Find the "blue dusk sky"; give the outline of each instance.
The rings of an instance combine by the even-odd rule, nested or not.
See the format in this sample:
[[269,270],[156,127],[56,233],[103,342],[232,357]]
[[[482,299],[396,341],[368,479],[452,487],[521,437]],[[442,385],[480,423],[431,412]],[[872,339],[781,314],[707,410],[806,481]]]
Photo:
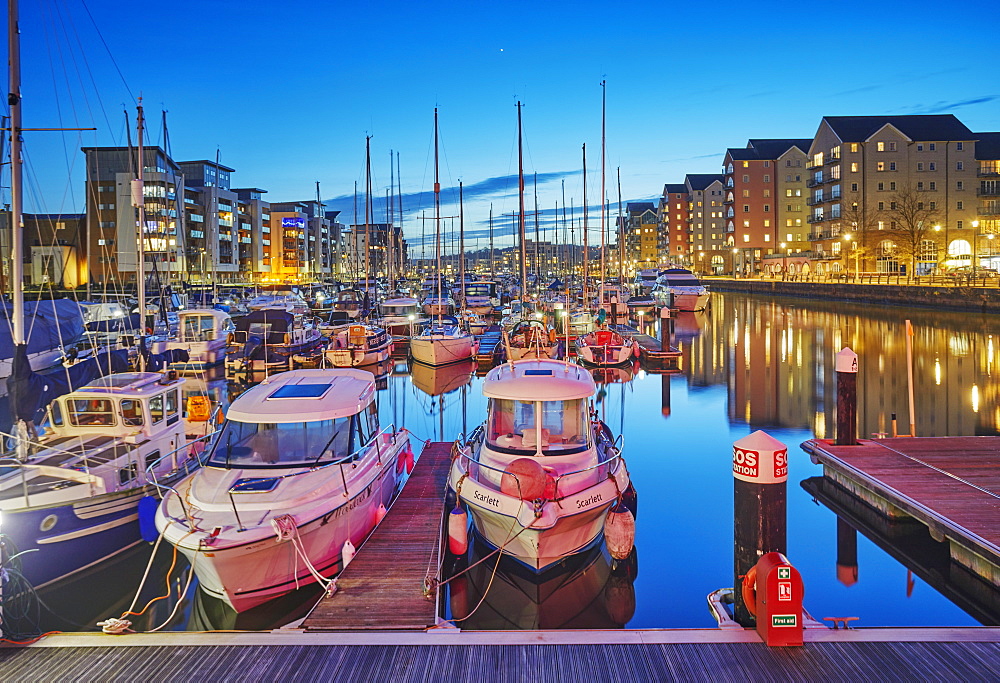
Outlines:
[[[511,215],[518,207],[516,101],[522,101],[527,210],[534,206],[533,174],[537,173],[542,229],[551,226],[554,206],[572,202],[579,222],[583,197],[581,146],[586,143],[591,227],[600,226],[602,78],[607,81],[606,194],[616,215],[618,168],[623,201],[656,201],[665,183],[681,183],[686,173],[719,173],[726,148],[745,146],[748,138],[812,138],[823,115],[954,114],[974,131],[1000,131],[1000,81],[992,76],[990,56],[1000,17],[993,2],[689,3],[355,2],[224,0],[154,4],[104,0],[23,0],[21,10],[23,118],[25,127],[97,127],[97,132],[26,132],[26,209],[30,212],[83,212],[83,146],[126,145],[125,109],[133,117],[140,94],[148,117],[148,142],[163,146],[162,111],[168,111],[169,151],[176,160],[215,159],[235,169],[233,187],[262,187],[273,202],[315,198],[318,180],[323,198],[352,224],[354,186],[365,187],[365,135],[371,135],[376,220],[385,221],[384,198],[390,183],[390,155],[399,152],[406,234],[415,242],[421,237],[420,214],[433,215],[433,109],[439,107],[442,215],[457,216],[457,183],[464,181],[467,248],[485,245],[488,214],[492,202],[498,245],[510,244]],[[9,167],[4,166],[2,200],[9,203]],[[444,230],[457,229],[457,221],[446,219]]]

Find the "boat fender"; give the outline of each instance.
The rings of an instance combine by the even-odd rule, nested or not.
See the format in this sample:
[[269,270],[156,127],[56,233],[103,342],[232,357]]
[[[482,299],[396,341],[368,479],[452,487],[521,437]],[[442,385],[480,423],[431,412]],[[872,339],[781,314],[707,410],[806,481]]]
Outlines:
[[556,329],[550,329],[548,333],[549,339],[550,344],[555,344],[557,340],[557,334],[555,330]]
[[622,501],[618,501],[609,512],[605,524],[605,538],[608,551],[614,559],[624,559],[629,556],[634,546],[635,530],[635,519],[631,512]]
[[453,619],[459,620],[464,619],[470,616],[469,603],[469,583],[466,575],[462,574],[453,578],[448,584],[450,595],[450,600],[451,612]]
[[380,503],[378,508],[375,511],[375,524],[378,525],[383,520],[387,513],[387,509],[383,503]]
[[411,448],[407,448],[405,451],[405,466],[407,474],[411,474],[414,468],[415,464],[414,454]]
[[355,547],[348,538],[344,543],[342,549],[343,568],[346,568],[355,556],[356,552]]
[[406,451],[404,450],[399,452],[396,463],[396,473],[401,474],[405,468],[406,458]]
[[143,496],[138,503],[138,517],[140,533],[144,541],[149,542],[155,542],[159,535],[155,525],[155,518],[156,512],[159,506],[159,500],[154,496]]
[[229,332],[226,338],[226,342],[227,346],[233,344],[235,340],[235,336],[233,332]]
[[632,349],[632,353],[633,357],[638,358],[639,358],[641,354],[640,349],[638,343],[633,342]]
[[624,492],[622,492],[621,499],[625,506],[632,512],[633,518],[637,519],[637,493],[631,482]]
[[741,590],[743,601],[748,611],[752,616],[756,616],[757,611],[756,606],[756,583],[757,567],[755,564],[742,579]]
[[455,555],[464,555],[468,549],[468,515],[465,509],[458,506],[451,510],[448,520],[448,547],[450,552]]
[[545,492],[547,476],[542,465],[533,458],[524,457],[512,461],[505,469],[501,479],[501,493],[523,500],[534,500],[542,498]]

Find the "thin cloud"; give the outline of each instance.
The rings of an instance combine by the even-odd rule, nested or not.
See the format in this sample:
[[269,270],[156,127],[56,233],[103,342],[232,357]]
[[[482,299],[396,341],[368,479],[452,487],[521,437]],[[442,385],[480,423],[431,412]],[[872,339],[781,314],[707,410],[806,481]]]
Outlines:
[[941,101],[928,105],[914,105],[905,109],[916,114],[934,114],[950,112],[960,108],[988,103],[997,99],[997,96],[985,96],[981,97],[951,102]]

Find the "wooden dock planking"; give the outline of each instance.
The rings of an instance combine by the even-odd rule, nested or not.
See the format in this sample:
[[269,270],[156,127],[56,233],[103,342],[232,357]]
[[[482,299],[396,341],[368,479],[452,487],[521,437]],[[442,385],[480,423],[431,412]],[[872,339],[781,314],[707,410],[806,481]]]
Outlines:
[[[849,487],[859,486],[877,496],[876,502],[868,501],[890,516],[901,512],[924,523],[936,539],[947,538],[952,546],[952,557],[995,585],[1000,585],[1000,437],[898,437],[889,439],[863,440],[856,446],[837,446],[826,440],[810,440],[801,445],[815,461],[824,465],[824,474]],[[983,566],[975,556],[985,559],[988,566]]]
[[424,447],[408,480],[384,519],[337,580],[337,590],[332,596],[324,597],[304,620],[302,627],[308,631],[403,630],[422,630],[435,625],[437,602],[424,596],[423,583],[428,571],[437,579],[443,510],[444,488],[451,461],[451,443],[434,442]]

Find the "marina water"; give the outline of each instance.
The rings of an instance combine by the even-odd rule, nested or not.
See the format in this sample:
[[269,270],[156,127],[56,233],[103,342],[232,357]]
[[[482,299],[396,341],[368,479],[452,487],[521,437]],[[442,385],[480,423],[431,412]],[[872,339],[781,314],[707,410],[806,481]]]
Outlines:
[[[892,434],[894,412],[900,434],[909,430],[904,320],[912,321],[916,432],[920,436],[1000,434],[1000,397],[996,385],[998,317],[975,314],[790,299],[756,299],[745,295],[716,293],[709,312],[680,314],[667,323],[673,342],[684,351],[682,370],[674,374],[653,374],[636,367],[598,372],[597,410],[614,432],[624,434],[624,453],[637,491],[636,558],[624,573],[615,574],[601,549],[570,564],[565,571],[534,585],[505,564],[487,560],[465,584],[462,609],[474,608],[491,577],[493,592],[461,628],[565,627],[691,628],[715,626],[705,602],[708,592],[734,585],[732,443],[760,428],[789,447],[787,556],[803,575],[806,607],[815,618],[856,616],[859,626],[946,626],[996,624],[997,593],[978,585],[972,603],[956,599],[949,583],[957,578],[937,542],[911,528],[881,530],[893,543],[868,539],[811,494],[808,480],[823,475],[798,445],[813,436],[832,438],[835,420],[834,354],[846,346],[858,353],[859,436]],[[378,395],[382,424],[406,425],[416,440],[451,441],[482,423],[486,406],[474,365],[413,368],[402,358],[382,367]],[[146,545],[67,584],[45,590],[31,615],[41,630],[95,630],[95,622],[124,612],[133,601],[151,549]],[[193,583],[169,630],[270,629],[303,617],[320,595],[314,585],[238,616],[225,605],[201,594]],[[161,545],[135,611],[157,596],[184,591],[187,565]],[[174,598],[154,602],[141,617],[132,617],[137,631],[159,626],[174,609]],[[646,331],[659,337],[659,320]]]

